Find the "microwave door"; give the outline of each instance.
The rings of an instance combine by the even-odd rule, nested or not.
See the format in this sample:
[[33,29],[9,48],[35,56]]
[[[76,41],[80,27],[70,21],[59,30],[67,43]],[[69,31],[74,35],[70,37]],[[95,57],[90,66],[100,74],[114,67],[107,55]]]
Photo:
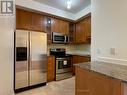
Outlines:
[[54,35],[54,37],[53,42],[58,43],[64,43],[65,41],[65,36],[58,35]]

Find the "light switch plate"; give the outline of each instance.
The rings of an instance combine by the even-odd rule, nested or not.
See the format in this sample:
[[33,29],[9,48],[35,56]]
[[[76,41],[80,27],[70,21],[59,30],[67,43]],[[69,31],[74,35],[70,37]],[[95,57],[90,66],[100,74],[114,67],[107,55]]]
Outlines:
[[112,55],[116,55],[116,49],[114,48],[110,48],[110,54]]

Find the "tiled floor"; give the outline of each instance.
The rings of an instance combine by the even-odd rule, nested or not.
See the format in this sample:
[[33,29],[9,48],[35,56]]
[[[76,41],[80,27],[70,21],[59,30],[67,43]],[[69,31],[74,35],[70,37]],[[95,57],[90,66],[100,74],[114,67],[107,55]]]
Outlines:
[[48,83],[47,85],[42,87],[30,90],[20,93],[16,94],[17,95],[76,95],[74,94],[75,92],[75,78],[74,77],[72,78],[66,79],[61,81],[53,82]]

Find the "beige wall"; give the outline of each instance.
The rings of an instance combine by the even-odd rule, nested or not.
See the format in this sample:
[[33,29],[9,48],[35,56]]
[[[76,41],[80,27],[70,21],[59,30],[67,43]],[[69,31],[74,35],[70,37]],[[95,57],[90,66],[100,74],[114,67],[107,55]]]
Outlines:
[[0,16],[0,33],[1,31],[0,35],[1,33],[0,38],[0,95],[13,95],[13,74],[14,60],[13,62],[14,58],[14,32],[14,17],[12,16]]
[[[106,61],[123,64],[127,64],[127,43],[126,45],[127,39],[127,11],[126,13],[127,7],[127,0],[92,0],[92,47],[92,60],[101,60]],[[115,49],[115,53],[114,55],[114,50],[111,52],[112,49],[110,48],[114,48]]]
[[0,12],[0,95],[14,95],[13,88],[13,77],[14,71],[13,73],[14,69],[13,71],[14,63],[14,25],[15,25],[14,23],[15,19],[14,15],[2,15]]

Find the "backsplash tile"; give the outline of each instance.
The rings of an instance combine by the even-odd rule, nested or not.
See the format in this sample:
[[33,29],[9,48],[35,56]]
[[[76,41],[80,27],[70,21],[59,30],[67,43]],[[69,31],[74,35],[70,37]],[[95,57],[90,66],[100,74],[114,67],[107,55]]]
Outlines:
[[89,54],[90,56],[91,52],[90,49],[91,51],[91,45],[89,44],[73,45],[61,44],[50,44],[52,45],[48,45],[48,56],[49,54],[50,48],[65,48],[67,53],[73,54],[71,53],[84,54]]

